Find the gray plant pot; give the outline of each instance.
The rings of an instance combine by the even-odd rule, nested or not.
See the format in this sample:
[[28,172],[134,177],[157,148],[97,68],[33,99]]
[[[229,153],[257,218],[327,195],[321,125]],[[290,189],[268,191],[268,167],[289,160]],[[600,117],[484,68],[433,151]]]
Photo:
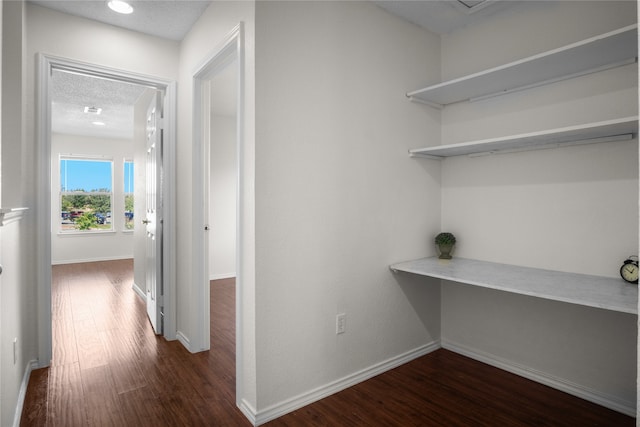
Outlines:
[[452,259],[452,257],[451,253],[453,249],[454,244],[439,244],[438,247],[440,253],[439,258],[440,259]]

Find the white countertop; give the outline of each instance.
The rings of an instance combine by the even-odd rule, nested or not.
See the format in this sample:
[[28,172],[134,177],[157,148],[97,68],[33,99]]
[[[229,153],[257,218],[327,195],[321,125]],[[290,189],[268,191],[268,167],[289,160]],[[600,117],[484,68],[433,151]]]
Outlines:
[[563,272],[495,263],[454,257],[452,260],[442,260],[432,257],[399,263],[389,266],[393,272],[405,272],[458,282],[493,289],[553,300],[633,314],[638,314],[638,286],[626,282],[620,278],[613,278]]

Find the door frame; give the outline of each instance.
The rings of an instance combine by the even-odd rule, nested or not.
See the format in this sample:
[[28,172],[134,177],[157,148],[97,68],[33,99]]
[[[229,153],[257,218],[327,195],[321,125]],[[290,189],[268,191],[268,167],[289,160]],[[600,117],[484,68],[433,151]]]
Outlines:
[[51,180],[51,72],[56,69],[140,85],[164,91],[163,120],[165,141],[163,161],[164,178],[166,184],[163,189],[163,257],[162,255],[165,307],[165,330],[164,335],[167,340],[176,340],[176,294],[175,225],[175,189],[176,115],[177,95],[175,81],[144,75],[122,70],[50,55],[39,52],[37,56],[37,78],[36,155],[38,164],[36,215],[37,246],[38,332],[38,353],[39,367],[49,366],[52,356],[51,283],[52,278],[51,259]]
[[192,293],[195,303],[195,333],[188,345],[192,352],[208,350],[210,346],[210,296],[207,253],[208,237],[205,227],[208,221],[204,214],[209,202],[209,196],[206,192],[209,186],[205,181],[209,171],[204,168],[209,164],[206,158],[209,152],[209,138],[202,132],[209,122],[210,99],[205,93],[209,87],[209,80],[230,63],[237,59],[237,77],[236,162],[236,300],[235,306],[236,330],[236,397],[241,395],[242,373],[242,299],[244,279],[242,272],[243,261],[242,250],[243,233],[242,220],[244,209],[242,198],[244,182],[243,160],[244,138],[244,27],[242,21],[226,35],[217,48],[207,55],[193,73],[193,210],[193,274]]

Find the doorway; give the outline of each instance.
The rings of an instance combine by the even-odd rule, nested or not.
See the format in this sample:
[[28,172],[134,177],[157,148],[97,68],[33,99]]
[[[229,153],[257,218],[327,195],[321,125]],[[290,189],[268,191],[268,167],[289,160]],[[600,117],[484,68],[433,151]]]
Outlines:
[[194,254],[200,254],[194,257],[194,294],[199,295],[196,317],[197,332],[191,344],[192,351],[201,351],[210,349],[210,321],[211,317],[210,290],[210,279],[223,279],[235,274],[236,362],[236,396],[241,395],[242,373],[241,327],[243,282],[241,248],[243,230],[240,219],[244,210],[240,196],[243,186],[242,156],[243,140],[243,27],[241,23],[229,33],[220,46],[209,55],[193,76],[194,113],[193,140],[194,193],[193,216]]
[[144,113],[136,105],[146,92],[153,90],[142,86],[53,68],[51,76],[51,205],[52,265],[133,258],[134,246],[132,242],[141,214],[135,211],[144,201],[139,191],[135,192],[135,184],[144,186],[144,176],[136,176],[144,165],[140,160],[144,154],[144,133],[139,131],[145,120]]
[[[164,284],[164,336],[168,339],[175,339],[175,262],[173,249],[175,236],[174,228],[175,158],[176,86],[175,82],[139,75],[125,71],[113,69],[40,54],[38,58],[38,131],[37,135],[39,176],[38,181],[38,208],[37,212],[38,250],[38,288],[41,296],[38,303],[40,337],[39,342],[39,358],[41,366],[47,366],[50,362],[52,355],[51,297],[52,229],[61,223],[62,216],[61,201],[56,201],[57,210],[52,209],[52,186],[54,180],[60,181],[60,171],[52,171],[52,141],[54,74],[64,73],[67,77],[73,75],[96,79],[100,81],[132,86],[145,90],[150,89],[155,93],[161,93],[163,97],[162,107],[164,115],[164,156],[161,164],[164,185],[161,190],[164,203],[162,210],[163,222],[162,257],[157,263],[162,266],[161,274]],[[125,228],[127,218],[123,209],[123,218],[116,218],[112,208],[111,220]],[[88,105],[90,110],[100,106]],[[108,223],[106,212],[104,222]],[[139,222],[141,230],[143,225]]]

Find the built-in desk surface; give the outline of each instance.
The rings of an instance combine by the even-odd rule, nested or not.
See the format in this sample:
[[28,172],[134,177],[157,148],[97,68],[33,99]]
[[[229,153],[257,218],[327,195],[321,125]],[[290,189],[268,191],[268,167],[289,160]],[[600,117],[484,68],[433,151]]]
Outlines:
[[463,283],[476,286],[553,300],[633,314],[638,314],[638,286],[627,283],[620,278],[613,278],[570,273],[495,263],[454,257],[452,260],[442,260],[432,257],[399,263],[389,266],[393,272],[405,272]]

